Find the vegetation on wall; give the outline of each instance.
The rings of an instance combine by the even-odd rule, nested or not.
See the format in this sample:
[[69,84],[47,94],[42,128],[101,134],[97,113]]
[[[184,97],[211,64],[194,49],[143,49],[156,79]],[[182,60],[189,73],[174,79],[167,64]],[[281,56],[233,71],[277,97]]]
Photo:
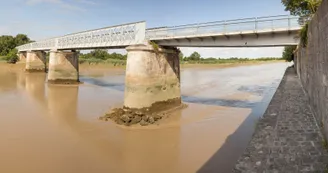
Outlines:
[[308,32],[308,25],[310,24],[306,23],[302,28],[299,34],[300,38],[301,44],[303,47],[307,47],[308,41],[308,34],[307,36]]
[[311,17],[318,9],[322,1],[323,0],[282,0],[282,4],[285,6],[285,10],[290,12],[291,15],[294,15],[302,17]]
[[156,43],[152,41],[149,41],[149,44],[152,45],[152,46],[156,53],[157,52],[159,51],[159,45]]
[[285,6],[285,10],[290,12],[291,15],[295,15],[300,16],[300,21],[299,19],[300,24],[304,25],[299,34],[299,35],[301,39],[301,44],[304,48],[305,47],[307,46],[308,36],[307,38],[308,26],[308,22],[313,16],[317,11],[322,2],[322,0],[282,0],[283,5]]

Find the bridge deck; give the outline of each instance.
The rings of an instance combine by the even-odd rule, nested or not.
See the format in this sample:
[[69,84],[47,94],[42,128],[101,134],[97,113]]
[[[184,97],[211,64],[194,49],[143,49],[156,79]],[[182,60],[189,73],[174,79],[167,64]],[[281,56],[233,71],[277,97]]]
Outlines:
[[[298,41],[292,41],[290,34],[294,35],[300,28],[299,17],[294,16],[283,15],[277,16],[251,18],[203,23],[183,25],[171,27],[163,27],[146,29],[146,22],[139,22],[115,26],[87,31],[75,33],[63,36],[35,42],[17,47],[18,51],[41,50],[49,50],[54,49],[58,50],[85,49],[92,49],[101,48],[105,49],[116,48],[123,48],[131,45],[144,43],[147,40],[152,40],[156,42],[160,45],[173,46],[208,47],[237,47],[260,46],[280,46],[294,44]],[[284,36],[279,36],[283,39],[276,39],[274,44],[267,44],[267,41],[260,44],[244,44],[243,37],[247,37],[249,35],[262,35],[269,33],[275,33],[273,34],[288,33]],[[242,39],[240,39],[238,44],[223,43],[217,44],[206,44],[202,41],[200,42],[194,39],[212,38],[214,41],[219,37],[227,37],[235,35],[240,35]],[[186,39],[193,44],[176,44],[178,43],[168,44],[164,41],[175,41],[179,42],[179,39]]]

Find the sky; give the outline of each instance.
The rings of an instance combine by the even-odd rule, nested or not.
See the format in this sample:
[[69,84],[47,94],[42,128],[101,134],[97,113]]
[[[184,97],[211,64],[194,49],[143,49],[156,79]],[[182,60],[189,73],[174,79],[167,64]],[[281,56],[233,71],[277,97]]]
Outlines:
[[[288,14],[279,0],[181,0],[82,0],[0,0],[0,35],[15,35],[19,33],[27,34],[33,40],[38,40],[91,29],[95,29],[113,25],[139,21],[147,21],[147,28],[163,26],[170,26],[194,23],[217,21],[242,18],[266,16]],[[276,48],[180,48],[186,57],[197,50],[203,57],[220,57],[224,58],[233,57],[280,57],[283,48]]]

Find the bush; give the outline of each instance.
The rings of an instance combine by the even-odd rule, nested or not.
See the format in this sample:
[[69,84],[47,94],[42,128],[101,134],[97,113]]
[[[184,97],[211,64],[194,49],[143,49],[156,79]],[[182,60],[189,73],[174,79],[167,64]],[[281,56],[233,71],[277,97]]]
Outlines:
[[18,52],[17,49],[12,49],[7,55],[5,58],[5,59],[7,62],[8,63],[15,64],[19,59],[17,55]]
[[285,46],[283,53],[283,59],[289,62],[290,62],[294,60],[294,52],[296,48],[296,46]]

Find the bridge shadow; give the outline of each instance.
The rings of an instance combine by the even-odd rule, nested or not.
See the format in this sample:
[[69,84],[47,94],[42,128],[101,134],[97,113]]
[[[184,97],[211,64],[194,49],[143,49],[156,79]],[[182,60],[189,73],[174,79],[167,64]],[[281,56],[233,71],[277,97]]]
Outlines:
[[87,77],[83,76],[79,78],[83,82],[98,86],[103,87],[109,88],[112,89],[119,91],[124,92],[125,86],[125,84],[123,83],[117,83],[107,82],[103,80],[95,78]]
[[192,103],[208,105],[221,106],[230,107],[247,108],[252,108],[257,104],[259,104],[259,102],[255,102],[244,100],[246,101],[240,100],[234,100],[222,99],[206,98],[191,96],[182,96],[182,100],[187,103]]
[[[262,91],[263,96],[262,100],[257,102],[239,101],[233,101],[229,101],[218,99],[204,99],[205,103],[214,103],[214,105],[226,106],[231,107],[236,107],[247,108],[251,108],[252,111],[233,134],[229,135],[224,143],[212,156],[196,173],[206,173],[219,172],[226,173],[232,172],[235,164],[246,148],[253,134],[258,120],[265,112],[275,92],[273,91],[277,88],[272,87]],[[252,90],[257,92],[255,93],[259,93],[257,89]],[[242,87],[239,89],[242,90],[246,88]]]

